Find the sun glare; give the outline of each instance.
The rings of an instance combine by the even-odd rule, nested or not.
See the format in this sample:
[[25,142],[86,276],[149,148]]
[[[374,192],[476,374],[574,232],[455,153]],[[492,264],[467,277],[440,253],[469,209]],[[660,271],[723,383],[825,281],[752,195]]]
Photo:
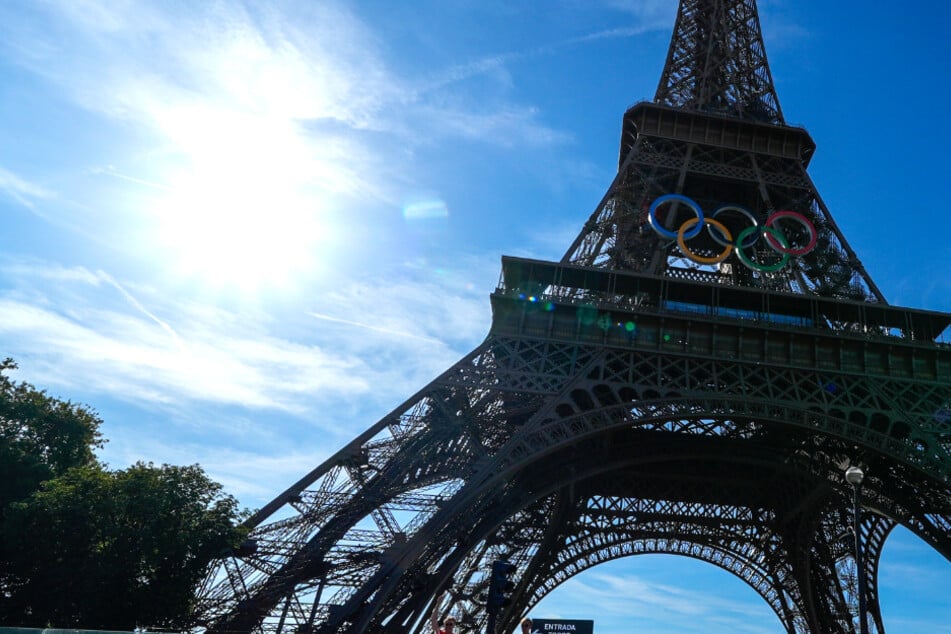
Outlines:
[[322,207],[321,188],[315,185],[320,169],[307,155],[303,141],[284,125],[269,123],[258,118],[205,112],[190,112],[167,122],[185,156],[177,170],[169,175],[169,191],[156,206],[157,239],[166,259],[180,275],[210,284],[247,290],[285,286],[296,276],[307,273],[317,265],[320,245],[326,242],[328,229]]

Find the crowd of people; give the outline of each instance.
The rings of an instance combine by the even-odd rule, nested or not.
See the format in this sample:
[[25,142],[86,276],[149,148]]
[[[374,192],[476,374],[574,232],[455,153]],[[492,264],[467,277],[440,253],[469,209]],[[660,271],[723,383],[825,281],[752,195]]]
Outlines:
[[[457,634],[455,629],[457,622],[456,618],[451,615],[447,615],[440,625],[439,616],[442,609],[444,600],[447,596],[445,593],[436,603],[431,614],[431,625],[434,634]],[[519,621],[521,630],[518,634],[533,634],[532,629],[532,621],[528,616]]]

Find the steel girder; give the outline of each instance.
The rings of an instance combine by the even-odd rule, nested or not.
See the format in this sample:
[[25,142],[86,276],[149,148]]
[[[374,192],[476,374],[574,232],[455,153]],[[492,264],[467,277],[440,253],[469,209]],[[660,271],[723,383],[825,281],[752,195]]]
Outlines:
[[769,69],[755,0],[681,0],[664,69],[654,98],[655,102],[692,110],[696,110],[779,124],[784,121]]
[[[838,227],[806,171],[807,160],[815,146],[804,130],[737,121],[725,132],[721,118],[694,113],[666,110],[650,104],[638,104],[625,114],[625,126],[635,138],[621,161],[618,175],[561,261],[565,263],[645,272],[698,281],[853,300],[884,302],[883,296]],[[799,212],[811,220],[818,232],[815,248],[780,271],[770,273],[752,272],[733,254],[718,266],[699,265],[683,255],[676,241],[665,240],[651,230],[647,217],[649,205],[658,197],[670,193],[686,194],[709,212],[725,202],[743,206],[762,220],[777,209]],[[722,248],[710,241],[697,247],[699,255],[710,257]],[[775,139],[780,132],[786,135],[779,141]],[[773,147],[781,142],[785,149]]]
[[[681,554],[706,560],[742,578],[769,603],[788,632],[854,632],[855,603],[848,532],[848,492],[840,476],[844,460],[862,461],[870,476],[863,502],[872,519],[867,520],[869,601],[879,631],[883,631],[874,581],[881,544],[893,523],[902,523],[951,559],[949,474],[946,459],[931,466],[919,441],[869,433],[868,420],[848,413],[875,407],[888,421],[939,406],[939,389],[888,378],[833,377],[843,387],[834,395],[822,387],[829,375],[814,368],[764,367],[761,363],[722,359],[718,361],[640,348],[637,341],[618,347],[532,337],[497,335],[278,499],[279,505],[253,520],[258,524],[246,549],[222,561],[202,595],[202,622],[213,631],[418,631],[436,593],[449,588],[472,625],[482,624],[478,595],[484,590],[488,562],[501,555],[518,564],[521,579],[514,607],[502,618],[505,626],[564,580],[601,561],[640,552]],[[901,400],[892,402],[868,397],[872,383]],[[605,521],[613,503],[618,521]]]

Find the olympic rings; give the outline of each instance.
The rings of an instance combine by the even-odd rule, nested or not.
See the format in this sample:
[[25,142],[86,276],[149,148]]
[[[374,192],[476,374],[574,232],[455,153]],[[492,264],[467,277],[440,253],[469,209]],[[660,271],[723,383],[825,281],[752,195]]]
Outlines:
[[[739,258],[743,264],[752,269],[764,272],[773,272],[777,271],[786,265],[790,258],[789,252],[781,252],[782,257],[778,262],[771,265],[761,265],[754,262],[745,255],[742,248],[737,248],[736,251]],[[763,230],[767,235],[767,242],[771,235],[781,244],[784,249],[788,249],[789,245],[788,241],[780,231],[769,226],[764,226]],[[737,239],[737,243],[741,243],[748,233],[752,233],[756,231],[756,227],[748,227],[741,232]]]
[[692,218],[682,223],[677,235],[678,244],[683,252],[691,259],[699,263],[708,264],[716,264],[726,259],[730,254],[733,247],[729,242],[733,237],[725,225],[711,217],[703,219],[702,223],[714,227],[719,230],[726,239],[725,249],[717,256],[710,258],[700,256],[691,252],[686,245],[686,237],[685,230],[695,223],[701,224],[697,218]]
[[697,227],[689,233],[685,235],[685,239],[690,239],[699,234],[703,227],[703,222],[704,216],[701,208],[696,202],[685,196],[677,194],[668,194],[659,197],[653,201],[649,209],[648,220],[652,227],[658,234],[671,240],[678,238],[677,232],[670,231],[663,227],[656,217],[656,209],[663,203],[669,201],[677,201],[685,203],[694,211],[697,216],[699,223]]
[[806,246],[800,249],[789,249],[787,244],[780,246],[776,244],[771,233],[766,233],[766,240],[770,247],[779,252],[798,256],[810,252],[815,246],[818,238],[816,230],[814,226],[806,217],[799,213],[786,210],[775,212],[769,216],[765,225],[772,226],[778,218],[785,217],[792,218],[802,225],[810,234],[810,239]]
[[[774,211],[762,225],[746,207],[730,204],[720,206],[707,216],[695,201],[681,194],[666,194],[654,199],[649,208],[648,221],[653,230],[660,236],[669,240],[676,240],[680,249],[689,259],[701,264],[715,264],[723,261],[734,251],[745,266],[754,270],[764,272],[776,272],[787,264],[792,256],[800,256],[810,252],[815,248],[818,240],[818,233],[813,223],[803,214],[788,210]],[[657,218],[657,208],[668,202],[684,203],[696,216],[683,221],[677,231],[668,230]],[[699,235],[705,226],[710,238],[725,249],[717,255],[710,257],[700,255],[690,250],[685,242]],[[766,238],[766,245],[782,257],[776,262],[771,264],[761,264],[752,260],[744,251],[757,244],[760,234]],[[779,225],[779,219],[789,219],[800,225],[809,235],[804,246],[792,247]],[[725,213],[742,216],[751,224],[738,234],[734,240],[730,231],[722,221],[715,219]]]
[[[723,205],[715,210],[711,215],[711,218],[715,218],[723,212],[737,212],[747,218],[753,227],[758,227],[759,223],[753,214],[747,209],[743,207],[735,205]],[[716,242],[722,246],[737,246],[728,239],[724,241],[716,235],[719,232],[708,229],[710,237]],[[748,243],[743,244],[744,248],[752,246],[758,241],[760,235],[757,231],[752,234],[752,240]]]

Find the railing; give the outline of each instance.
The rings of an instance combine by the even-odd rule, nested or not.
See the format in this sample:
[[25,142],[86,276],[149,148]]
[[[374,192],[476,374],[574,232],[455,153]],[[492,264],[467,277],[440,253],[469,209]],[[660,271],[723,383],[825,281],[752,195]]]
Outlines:
[[701,315],[720,320],[766,323],[773,327],[819,330],[856,338],[899,340],[905,343],[945,347],[951,346],[951,314],[898,307],[877,303],[722,286],[659,276],[557,263],[505,257],[496,295],[540,304],[585,305],[601,310]]

